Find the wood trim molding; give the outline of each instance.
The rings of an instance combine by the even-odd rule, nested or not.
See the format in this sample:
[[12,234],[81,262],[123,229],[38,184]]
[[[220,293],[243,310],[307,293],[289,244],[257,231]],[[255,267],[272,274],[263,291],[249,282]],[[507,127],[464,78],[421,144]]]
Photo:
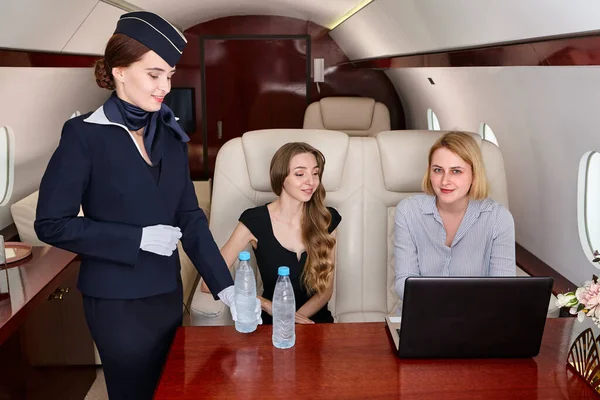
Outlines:
[[516,264],[525,272],[532,276],[549,276],[554,278],[553,293],[555,295],[577,289],[577,286],[555,270],[517,243],[516,244]]
[[4,239],[5,242],[14,241],[19,241],[19,237],[17,229],[15,224],[13,223],[0,231],[0,235],[2,235]]
[[[516,264],[528,274],[534,276],[550,276],[554,278],[553,294],[563,293],[577,288],[577,286],[555,270],[527,250],[516,242]],[[18,241],[19,239],[18,232],[14,223],[1,230],[0,233],[4,238],[5,241]]]
[[512,66],[579,66],[600,65],[600,33],[595,33],[582,36],[545,39],[522,42],[454,50],[378,57],[357,60],[339,64],[341,66],[352,66],[356,68],[387,69],[391,68],[440,67],[471,67]]
[[102,57],[100,56],[43,52],[24,51],[11,49],[4,49],[0,48],[0,67],[32,67],[75,68],[90,68],[94,66],[96,61]]

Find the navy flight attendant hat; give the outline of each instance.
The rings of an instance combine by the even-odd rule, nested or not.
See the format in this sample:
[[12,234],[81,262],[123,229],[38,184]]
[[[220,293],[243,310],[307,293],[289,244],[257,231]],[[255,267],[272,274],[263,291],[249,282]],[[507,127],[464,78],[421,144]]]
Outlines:
[[156,53],[167,62],[170,66],[174,67],[180,58],[187,41],[182,33],[167,21],[161,17],[153,13],[144,11],[138,11],[124,14],[120,17],[114,34],[119,33],[127,36],[141,43]]

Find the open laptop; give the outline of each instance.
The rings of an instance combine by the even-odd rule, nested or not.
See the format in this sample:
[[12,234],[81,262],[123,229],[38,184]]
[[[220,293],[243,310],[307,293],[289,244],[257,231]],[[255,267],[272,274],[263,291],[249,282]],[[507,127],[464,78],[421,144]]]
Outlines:
[[409,277],[406,281],[401,318],[386,316],[386,321],[400,358],[522,358],[535,357],[539,352],[554,279],[550,277]]

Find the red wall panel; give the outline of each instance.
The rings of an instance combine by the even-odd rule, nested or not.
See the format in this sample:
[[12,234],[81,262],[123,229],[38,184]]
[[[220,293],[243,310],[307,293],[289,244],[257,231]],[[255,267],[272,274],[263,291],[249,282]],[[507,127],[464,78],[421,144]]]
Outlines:
[[93,67],[95,62],[99,57],[83,55],[37,52],[21,51],[0,49],[0,67],[45,67],[86,68]]
[[[301,128],[302,117],[307,104],[329,96],[357,96],[370,97],[387,105],[389,109],[392,122],[392,129],[405,129],[404,114],[399,97],[390,81],[382,71],[356,68],[348,66],[341,68],[335,66],[349,61],[341,49],[329,35],[327,29],[310,22],[293,18],[274,16],[232,16],[209,21],[190,28],[185,32],[188,43],[172,81],[174,87],[194,87],[196,98],[196,131],[190,135],[190,166],[193,179],[201,179],[210,176],[202,168],[203,162],[203,112],[201,74],[202,69],[201,62],[202,56],[200,50],[202,38],[217,36],[241,37],[246,36],[310,35],[311,67],[313,58],[325,58],[325,82],[319,84],[320,94],[316,85],[311,78],[308,90],[310,97],[307,102],[298,102],[295,97],[290,97],[290,102],[279,105],[292,115],[296,125],[289,128]],[[271,80],[271,76],[266,76],[255,83],[260,86]],[[285,63],[285,59],[273,58],[270,63]],[[217,56],[213,54],[205,54],[205,57]],[[238,69],[243,70],[244,66],[239,64]],[[279,82],[284,86],[290,82]]]
[[522,43],[504,44],[468,49],[419,54],[380,57],[358,60],[341,64],[345,66],[350,65],[357,68],[394,68],[417,67],[476,67],[499,66],[579,66],[600,65],[600,35],[589,35],[589,36],[527,41]]

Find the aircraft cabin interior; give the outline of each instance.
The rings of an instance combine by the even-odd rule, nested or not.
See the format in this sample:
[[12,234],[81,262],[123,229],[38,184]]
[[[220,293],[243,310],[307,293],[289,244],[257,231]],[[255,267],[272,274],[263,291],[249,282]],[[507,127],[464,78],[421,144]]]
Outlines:
[[[112,120],[106,104],[121,104],[128,65],[110,69],[115,88],[101,88],[94,67],[105,55],[107,43],[119,25],[124,35],[142,25],[160,65],[170,65],[167,87],[150,119],[176,127],[188,164],[167,164],[175,142],[169,135],[159,153],[165,207],[183,207],[177,196],[186,181],[196,214],[215,240],[201,245],[186,237],[191,228],[182,226],[169,254],[175,268],[182,322],[166,345],[152,399],[483,399],[590,399],[600,395],[600,299],[600,286],[595,285],[600,266],[600,15],[600,2],[547,0],[169,0],[0,0],[0,232],[4,254],[0,268],[0,399],[109,399],[106,380],[126,378],[104,373],[112,340],[95,335],[109,331],[118,339],[120,325],[91,329],[91,304],[101,304],[88,299],[100,275],[81,277],[87,262],[101,274],[120,268],[130,270],[143,294],[146,280],[163,283],[131,265],[114,266],[91,250],[78,252],[79,238],[119,214],[134,221],[157,193],[134,179],[122,151],[95,133],[119,134],[132,157],[141,155],[152,173],[154,151],[129,127]],[[284,350],[274,347],[268,322],[245,334],[236,331],[230,300],[222,295],[220,282],[233,282],[237,260],[224,279],[197,263],[209,260],[209,249],[224,249],[249,209],[277,204],[271,160],[291,142],[306,142],[321,153],[326,165],[316,173],[328,209],[338,225],[320,234],[335,237],[327,296],[322,304],[334,323],[303,324],[305,317],[296,315],[294,347]],[[511,254],[509,276],[544,295],[530,296],[509,278],[500,290],[491,277],[471,292],[432,285],[420,308],[406,299],[427,287],[414,278],[406,292],[398,292],[399,206],[410,199],[433,198],[431,215],[437,215],[441,200],[425,190],[433,181],[431,148],[450,132],[461,131],[481,156],[489,189],[485,199],[514,220],[508,245],[497,250],[480,236],[481,246],[492,246],[490,258]],[[238,249],[248,251],[259,297],[277,280],[260,276],[255,230],[245,228],[252,239]],[[410,330],[442,353],[431,357],[403,357]],[[130,236],[112,232],[89,239],[90,244],[118,253]],[[535,350],[533,355],[497,354],[504,341]],[[81,152],[66,149],[76,126],[93,127],[76,139]],[[127,283],[117,282],[108,287],[130,299]],[[153,328],[140,328],[142,333],[127,346],[136,347]],[[465,357],[445,357],[444,343],[461,353]],[[127,193],[136,193],[138,202],[120,207]],[[152,26],[138,11],[160,15]],[[480,229],[496,229],[502,222],[498,216]],[[474,338],[456,328],[467,319]],[[428,319],[428,332],[408,324]],[[409,228],[411,241],[420,242],[424,235]],[[469,301],[469,308],[453,298],[452,290]],[[428,254],[415,250],[413,257],[428,263]],[[176,62],[170,63],[162,52],[175,50]],[[280,244],[298,263],[304,257]],[[135,241],[148,231],[140,221]],[[442,247],[455,257],[452,239]],[[177,121],[165,120],[165,104]],[[461,263],[478,257],[477,247]],[[68,216],[77,226],[57,223]],[[151,251],[142,243],[133,254]],[[317,253],[309,252],[304,261],[314,262]],[[100,158],[110,166],[99,172]],[[152,40],[169,43],[154,49]]]

